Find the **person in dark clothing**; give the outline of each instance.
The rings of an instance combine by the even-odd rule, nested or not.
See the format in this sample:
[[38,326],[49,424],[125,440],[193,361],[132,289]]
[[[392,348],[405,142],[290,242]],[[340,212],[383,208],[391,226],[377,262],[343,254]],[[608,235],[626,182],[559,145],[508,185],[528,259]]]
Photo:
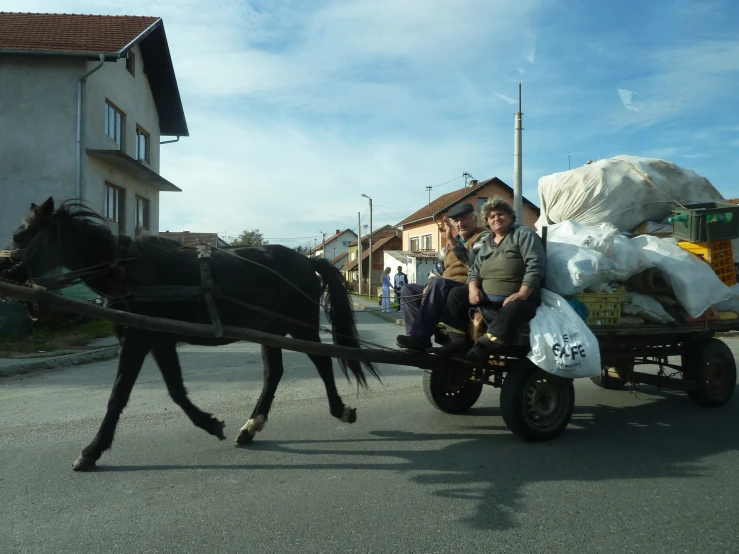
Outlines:
[[402,296],[402,292],[401,291],[402,287],[408,284],[408,279],[407,275],[402,272],[402,266],[398,266],[397,273],[394,277],[394,284],[395,298],[398,305],[398,311],[400,311],[402,304],[401,300]]
[[470,320],[469,314],[471,307],[480,307],[488,326],[486,334],[463,357],[474,361],[487,359],[492,351],[512,341],[521,324],[532,319],[541,300],[540,290],[546,271],[546,257],[543,244],[539,236],[528,227],[515,225],[515,215],[510,205],[503,199],[491,199],[484,204],[481,211],[493,232],[482,240],[482,246],[468,274],[467,287],[451,291],[441,315],[439,325],[449,335],[449,341],[441,347],[431,350],[438,355],[460,355],[470,347],[466,331]]
[[468,202],[452,207],[444,219],[445,226],[444,233],[446,244],[440,254],[441,264],[437,263],[437,270],[433,273],[426,287],[412,283],[401,288],[401,294],[405,299],[403,310],[406,334],[397,336],[397,346],[414,351],[425,351],[431,348],[431,340],[448,295],[455,288],[464,287],[469,267],[473,264],[483,237],[489,234],[489,230],[479,225],[473,205]]

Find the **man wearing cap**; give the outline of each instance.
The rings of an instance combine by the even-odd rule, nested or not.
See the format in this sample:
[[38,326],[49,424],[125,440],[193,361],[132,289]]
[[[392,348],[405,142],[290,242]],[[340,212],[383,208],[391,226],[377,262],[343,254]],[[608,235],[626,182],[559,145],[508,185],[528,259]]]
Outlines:
[[479,225],[472,203],[465,203],[453,207],[443,219],[444,227],[443,233],[446,243],[440,254],[428,283],[425,288],[415,284],[409,284],[402,287],[401,295],[404,299],[403,312],[406,334],[397,336],[397,344],[403,348],[419,351],[427,351],[431,346],[431,340],[442,312],[447,296],[452,289],[466,285],[469,267],[473,264],[476,255],[481,246],[481,239],[491,231]]

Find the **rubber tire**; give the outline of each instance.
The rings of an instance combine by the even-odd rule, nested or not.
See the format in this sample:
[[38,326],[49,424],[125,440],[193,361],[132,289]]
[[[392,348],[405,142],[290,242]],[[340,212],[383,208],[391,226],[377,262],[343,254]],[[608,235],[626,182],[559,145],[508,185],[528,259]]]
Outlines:
[[[683,378],[687,380],[694,380],[698,386],[696,390],[687,394],[698,405],[708,407],[717,407],[726,404],[733,395],[736,384],[736,361],[730,348],[721,340],[713,338],[697,346],[696,350],[682,357]],[[724,369],[715,376],[720,378],[719,386],[721,390],[716,390],[715,383],[712,385],[708,379],[712,376],[705,374],[708,366],[716,361],[721,361]]]
[[424,370],[423,383],[424,392],[431,405],[443,412],[451,414],[462,414],[472,408],[481,395],[483,384],[478,382],[473,382],[468,379],[454,375],[453,371],[436,369],[432,370]]
[[[569,423],[573,414],[575,397],[573,380],[552,375],[540,369],[527,359],[523,359],[513,366],[506,374],[501,392],[500,405],[503,419],[510,431],[521,439],[528,441],[544,441],[553,439],[562,433]],[[554,423],[543,428],[536,426],[530,419],[526,407],[526,394],[530,384],[542,379],[553,385],[561,396],[560,402],[555,405],[555,409],[558,413]]]
[[[614,376],[608,373],[608,368],[604,366],[601,375],[599,376],[590,377],[591,381],[598,387],[608,390],[623,390],[627,383],[627,381],[619,377]],[[629,368],[633,371],[633,365]],[[617,370],[617,366],[613,368]]]

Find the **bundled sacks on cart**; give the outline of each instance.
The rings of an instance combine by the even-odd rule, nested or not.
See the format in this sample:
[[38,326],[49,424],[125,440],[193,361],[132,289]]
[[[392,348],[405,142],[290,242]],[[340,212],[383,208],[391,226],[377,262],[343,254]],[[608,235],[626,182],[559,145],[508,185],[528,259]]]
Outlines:
[[[732,211],[708,208],[721,206],[722,197],[705,178],[663,160],[620,156],[609,160],[603,160],[572,171],[544,177],[538,182],[543,212],[537,226],[547,226],[548,273],[546,287],[552,294],[544,296],[542,308],[531,323],[531,360],[547,371],[567,376],[594,376],[600,373],[600,360],[575,362],[553,358],[551,348],[562,336],[551,336],[555,326],[573,328],[585,342],[589,341],[587,326],[657,323],[669,325],[734,318],[739,310],[739,294],[726,285],[736,283],[731,242],[739,233],[739,213],[732,224]],[[671,223],[666,220],[677,211],[674,233],[685,233],[684,239],[701,239],[695,242],[675,240]],[[723,240],[710,242],[711,228]],[[719,252],[727,263],[716,269]],[[719,250],[716,245],[728,245],[727,251]],[[571,321],[573,312],[583,321]],[[691,210],[697,204],[705,209]]]

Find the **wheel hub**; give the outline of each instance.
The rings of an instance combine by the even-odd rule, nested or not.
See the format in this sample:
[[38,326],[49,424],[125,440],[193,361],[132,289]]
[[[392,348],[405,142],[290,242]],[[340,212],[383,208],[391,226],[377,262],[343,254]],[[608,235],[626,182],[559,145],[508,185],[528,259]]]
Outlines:
[[527,418],[535,427],[547,427],[555,423],[559,416],[562,409],[562,404],[563,400],[561,392],[557,386],[544,378],[540,378],[530,383],[525,392],[525,409]]

